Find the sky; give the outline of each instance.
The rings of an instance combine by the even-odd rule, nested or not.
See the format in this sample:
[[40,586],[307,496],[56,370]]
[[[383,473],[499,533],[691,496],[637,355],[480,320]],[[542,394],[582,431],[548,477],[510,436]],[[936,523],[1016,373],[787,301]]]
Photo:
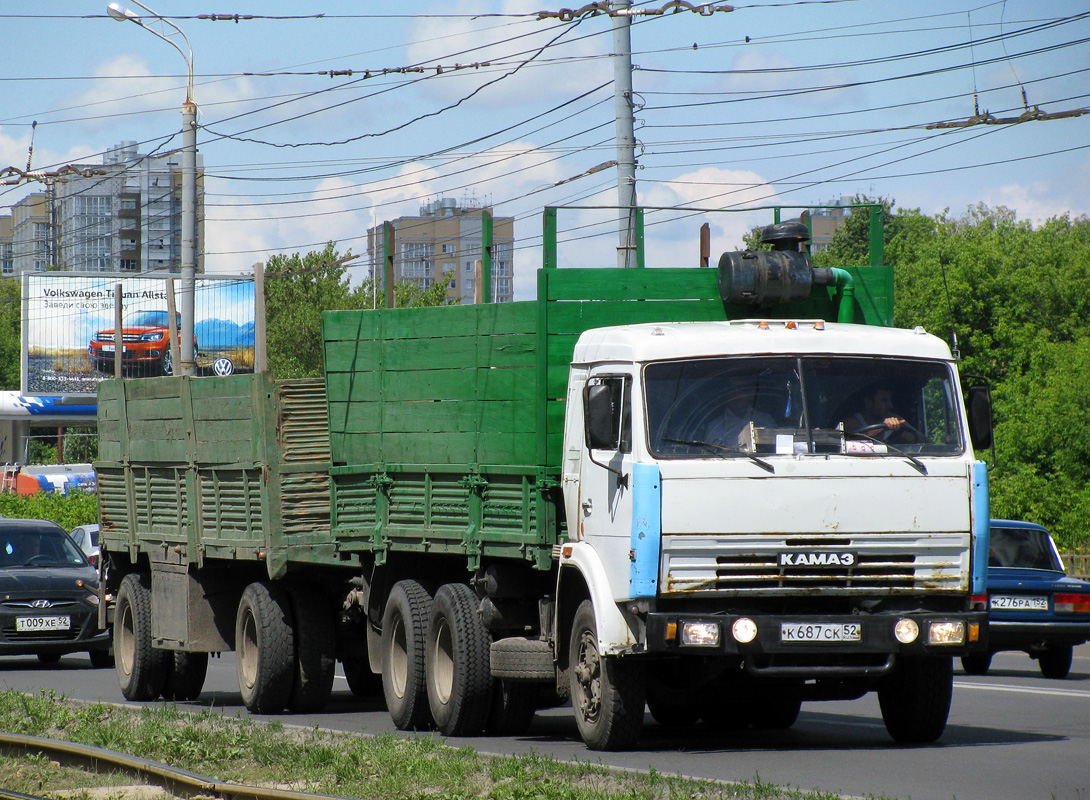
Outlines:
[[[366,229],[384,220],[418,214],[422,204],[440,198],[493,207],[495,215],[515,218],[515,299],[532,299],[541,257],[542,212],[545,206],[573,206],[560,211],[560,266],[610,266],[616,263],[618,197],[615,158],[613,20],[542,0],[354,1],[216,0],[216,4],[158,0],[147,6],[182,30],[192,45],[195,101],[200,106],[198,144],[205,171],[205,262],[207,272],[242,275],[274,254],[307,253],[333,241],[341,252],[366,253]],[[741,248],[743,233],[774,218],[770,206],[784,206],[784,217],[860,194],[892,200],[896,207],[960,216],[977,203],[1012,209],[1021,221],[1090,214],[1090,114],[965,127],[932,127],[981,115],[1008,121],[1032,110],[1054,115],[1090,108],[1090,10],[1084,0],[769,0],[758,0],[726,10],[637,15],[631,26],[638,202],[646,207],[646,265],[696,266],[701,223],[710,222],[713,254]],[[103,1],[52,0],[31,4],[0,2],[0,167],[31,168],[53,172],[68,164],[101,163],[102,152],[123,141],[138,141],[141,154],[177,149],[186,82],[185,41],[134,3],[119,2],[142,15],[142,25],[110,19]],[[0,214],[41,183],[0,184]],[[664,9],[667,0],[635,1],[639,12]],[[368,268],[361,257],[349,272],[358,281]]]

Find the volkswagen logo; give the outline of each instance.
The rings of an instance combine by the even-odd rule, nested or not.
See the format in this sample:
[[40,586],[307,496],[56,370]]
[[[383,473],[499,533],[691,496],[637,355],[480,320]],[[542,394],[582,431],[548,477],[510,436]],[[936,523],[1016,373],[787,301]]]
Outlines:
[[36,599],[31,604],[33,608],[42,609],[49,608],[52,606],[52,602],[48,599]]
[[213,364],[213,371],[216,376],[228,376],[234,374],[234,366],[231,359],[224,357],[220,357],[215,360]]

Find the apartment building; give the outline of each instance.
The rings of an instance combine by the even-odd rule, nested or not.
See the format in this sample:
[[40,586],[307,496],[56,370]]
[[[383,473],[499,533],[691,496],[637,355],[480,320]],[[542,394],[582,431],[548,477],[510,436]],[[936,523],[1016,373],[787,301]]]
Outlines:
[[[474,301],[476,261],[482,258],[482,215],[486,208],[470,199],[441,198],[422,205],[419,216],[403,216],[392,221],[394,232],[394,278],[396,282],[413,281],[424,291],[449,273],[453,273],[447,294],[450,299],[458,298],[463,305]],[[492,302],[511,302],[513,298],[513,217],[493,217],[492,270]],[[372,275],[383,275],[384,249],[383,226],[368,229],[367,252]]]

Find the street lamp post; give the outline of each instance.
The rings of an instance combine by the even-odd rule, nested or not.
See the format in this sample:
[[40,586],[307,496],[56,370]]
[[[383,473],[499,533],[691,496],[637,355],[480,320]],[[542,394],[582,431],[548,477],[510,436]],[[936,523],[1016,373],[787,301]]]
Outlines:
[[149,15],[174,31],[185,43],[185,50],[169,37],[175,34],[164,34],[146,25],[140,15],[112,1],[107,7],[107,12],[114,20],[133,22],[174,47],[185,60],[188,78],[186,100],[182,107],[183,124],[182,135],[182,182],[181,253],[179,299],[181,364],[178,373],[188,375],[195,374],[194,331],[195,282],[196,270],[196,124],[197,106],[193,98],[194,73],[192,48],[188,39],[180,28],[169,20],[164,18],[137,0],[129,0]]

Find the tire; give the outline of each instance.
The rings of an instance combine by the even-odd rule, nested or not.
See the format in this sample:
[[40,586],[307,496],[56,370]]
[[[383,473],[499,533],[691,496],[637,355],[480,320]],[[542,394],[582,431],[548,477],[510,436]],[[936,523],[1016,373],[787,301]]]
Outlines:
[[160,361],[160,374],[167,376],[173,375],[173,362],[170,347],[168,345]]
[[539,705],[541,696],[541,684],[498,679],[493,684],[491,705],[484,730],[487,734],[497,736],[520,736],[526,733],[532,722]]
[[167,661],[169,669],[162,691],[162,698],[167,701],[186,702],[195,700],[200,696],[206,677],[208,661],[208,654],[204,652],[173,651]]
[[952,656],[913,656],[901,658],[894,671],[884,678],[878,690],[881,712],[888,732],[897,741],[903,743],[928,743],[939,739],[946,725],[952,696],[953,670]]
[[293,713],[313,713],[322,711],[328,703],[332,690],[335,673],[335,629],[333,613],[323,602],[324,595],[313,586],[298,586],[290,588],[289,595],[293,615],[296,657],[294,679],[288,706]]
[[122,580],[116,596],[113,636],[113,649],[115,657],[115,668],[123,696],[128,700],[138,702],[156,700],[160,695],[166,679],[168,651],[153,648],[151,640],[151,601],[150,576],[143,573],[131,573]]
[[425,666],[426,639],[432,598],[428,591],[416,581],[406,579],[394,584],[387,599],[382,626],[382,676],[383,692],[388,710],[396,727],[406,731],[430,729],[432,725],[426,687]]
[[252,583],[243,592],[236,619],[235,638],[237,671],[240,690],[244,704],[250,712],[260,714],[277,714],[285,708],[291,695],[295,673],[295,650],[290,603],[285,592],[279,586],[269,583]]
[[683,703],[671,702],[660,697],[656,693],[649,691],[646,700],[648,708],[653,718],[663,727],[687,727],[696,723],[701,718],[701,708],[694,703]]
[[1052,679],[1063,679],[1067,677],[1072,663],[1073,649],[1072,645],[1053,645],[1038,656],[1038,662],[1041,673],[1044,677]]
[[474,590],[465,584],[451,583],[441,587],[434,597],[429,621],[425,665],[428,700],[432,717],[439,731],[447,736],[477,736],[483,731],[491,708],[493,681],[490,671],[491,634],[485,628],[477,611],[479,600]]
[[58,663],[61,657],[61,654],[53,653],[37,653],[37,658],[42,665],[52,665]]
[[755,714],[755,705],[748,701],[733,701],[712,699],[708,704],[708,708],[701,715],[701,719],[706,726],[713,731],[721,733],[743,731],[748,728]]
[[987,674],[991,664],[993,654],[988,652],[982,652],[980,653],[972,653],[961,656],[961,661],[962,669],[966,674],[980,676]]
[[372,672],[368,658],[355,655],[345,655],[342,659],[342,667],[350,690],[355,697],[374,697],[382,693],[382,676]]
[[795,698],[779,698],[772,700],[758,702],[755,706],[751,718],[751,724],[755,730],[786,730],[793,726],[797,720],[801,707],[801,699]]
[[88,653],[92,667],[97,669],[115,667],[115,660],[111,651],[107,650],[95,650]]
[[572,706],[580,736],[590,750],[608,751],[628,749],[634,745],[642,731],[646,689],[646,681],[642,662],[634,662],[616,657],[603,657],[599,654],[593,603],[585,599],[576,611],[571,634],[569,651]]

